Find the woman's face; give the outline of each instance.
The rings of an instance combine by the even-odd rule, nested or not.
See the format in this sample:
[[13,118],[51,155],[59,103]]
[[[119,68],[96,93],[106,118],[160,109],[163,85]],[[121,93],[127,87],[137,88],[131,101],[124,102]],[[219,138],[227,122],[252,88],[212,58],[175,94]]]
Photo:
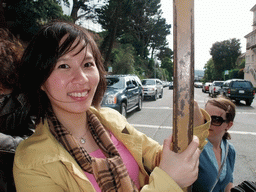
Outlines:
[[[225,133],[233,124],[233,122],[224,122],[219,126],[211,125],[209,130],[209,134],[208,138],[216,138],[216,137],[221,139]],[[226,111],[209,103],[208,103],[205,108],[205,109],[209,114],[211,116],[219,116],[223,118],[223,120],[226,120]]]
[[[42,90],[45,91],[51,103],[53,110],[56,112],[83,113],[88,110],[92,103],[93,98],[99,82],[99,72],[96,65],[90,46],[85,47],[81,52],[79,52],[84,44],[83,40],[75,49],[71,51],[59,58],[55,67],[51,74],[42,87]],[[77,40],[71,45],[74,46],[77,42]]]

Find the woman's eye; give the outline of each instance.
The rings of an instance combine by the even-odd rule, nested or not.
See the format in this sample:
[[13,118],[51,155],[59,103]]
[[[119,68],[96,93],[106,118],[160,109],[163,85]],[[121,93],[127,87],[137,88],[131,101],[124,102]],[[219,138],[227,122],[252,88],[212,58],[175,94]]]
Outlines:
[[93,66],[93,63],[91,62],[87,62],[89,63],[85,63],[84,66],[84,67],[88,68],[86,67],[89,67]]
[[70,68],[69,65],[65,64],[62,64],[57,67],[61,69],[66,69]]

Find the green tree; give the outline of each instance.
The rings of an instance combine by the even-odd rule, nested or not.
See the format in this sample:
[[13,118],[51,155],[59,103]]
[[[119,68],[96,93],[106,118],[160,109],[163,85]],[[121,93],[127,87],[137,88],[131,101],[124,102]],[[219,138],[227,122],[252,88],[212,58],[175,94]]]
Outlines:
[[173,62],[169,57],[165,57],[162,62],[161,64],[161,68],[166,70],[166,79],[170,81],[172,80],[173,74]]
[[204,67],[204,76],[203,81],[205,82],[209,82],[210,80],[210,82],[214,80],[219,80],[223,79],[218,77],[218,73],[214,66],[214,62],[212,58],[208,60]]
[[167,45],[168,45],[166,38],[170,33],[170,31],[171,25],[166,24],[166,21],[163,17],[162,19],[160,14],[159,16],[158,14],[157,19],[153,19],[153,23],[151,32],[151,36],[149,44],[151,51],[151,56],[153,56],[156,49],[160,50],[161,48],[166,46]]
[[105,36],[101,46],[101,50],[102,52],[105,56],[105,66],[109,65],[108,64],[115,40],[123,34],[126,27],[127,23],[129,23],[128,15],[130,15],[130,10],[131,5],[129,0],[110,0],[109,3],[104,6],[99,10],[97,10],[98,16],[98,22],[101,24],[102,28],[106,30],[106,36]]
[[[136,50],[137,54],[144,58],[147,58],[149,54],[149,48],[154,52],[155,47],[160,47],[167,42],[161,39],[166,39],[165,33],[169,34],[170,25],[165,24],[165,19],[160,18],[162,15],[160,0],[150,0],[152,1],[144,0],[139,1],[133,0],[132,9],[132,14],[130,15],[130,19],[131,23],[128,27],[127,33],[131,34],[135,40],[133,44]],[[159,46],[159,41],[163,44]],[[164,28],[163,30],[163,25],[169,29]],[[158,33],[162,34],[158,36]]]
[[37,32],[41,25],[45,24],[51,20],[56,19],[69,20],[69,17],[64,15],[61,7],[56,0],[9,0],[6,4],[5,19],[8,21],[12,21],[9,27],[13,34],[19,34],[23,40],[29,40]]
[[160,0],[139,0],[141,1],[133,0],[110,0],[108,4],[97,11],[98,13],[98,20],[102,27],[107,32],[105,36],[101,46],[101,50],[104,56],[106,66],[110,59],[110,55],[115,43],[119,42],[132,44],[135,49],[136,55],[141,57],[147,59],[149,52],[149,47],[153,50],[158,49],[166,44],[166,37],[170,32],[170,25],[167,25],[165,19],[161,18],[160,4]]
[[235,38],[232,39],[214,43],[210,50],[210,55],[211,53],[214,64],[214,67],[217,72],[218,72],[217,75],[218,79],[220,79],[222,74],[225,70],[229,70],[237,68],[236,67],[236,62],[238,57],[241,53],[241,51],[240,40]]
[[[96,17],[96,13],[95,6],[96,8],[97,4],[92,5],[88,3],[90,1],[88,0],[73,0],[73,6],[71,12],[71,16],[73,21],[75,22],[80,19],[91,19]],[[69,3],[66,2],[69,0],[65,0],[66,3],[69,7]],[[79,16],[78,14],[79,11]]]
[[134,62],[135,64],[134,55],[134,48],[129,44],[123,44],[118,47],[113,49],[112,55],[113,59],[112,68],[113,66],[113,73],[116,74],[133,74],[135,73]]
[[244,77],[244,75],[243,70],[237,69],[231,69],[233,70],[229,70],[229,73],[228,78],[231,79],[235,79],[233,78],[238,79],[243,79]]
[[173,53],[172,49],[169,48],[164,46],[165,47],[160,47],[159,51],[160,52],[156,55],[159,60],[163,61],[166,57],[170,59],[174,59],[173,58],[174,51]]

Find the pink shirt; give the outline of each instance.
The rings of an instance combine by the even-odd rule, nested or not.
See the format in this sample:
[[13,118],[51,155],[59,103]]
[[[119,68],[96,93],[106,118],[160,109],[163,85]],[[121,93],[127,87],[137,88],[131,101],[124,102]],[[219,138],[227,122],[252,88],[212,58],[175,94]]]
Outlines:
[[[128,150],[123,144],[122,142],[118,141],[112,133],[110,133],[111,137],[111,139],[113,143],[117,149],[128,171],[130,177],[133,181],[138,189],[140,188],[139,181],[139,167],[137,163],[131,154]],[[94,187],[97,192],[101,192],[101,190],[96,181],[94,175],[87,172],[85,172],[85,174]],[[98,158],[106,158],[105,156],[100,149],[97,150],[89,154],[92,156]]]

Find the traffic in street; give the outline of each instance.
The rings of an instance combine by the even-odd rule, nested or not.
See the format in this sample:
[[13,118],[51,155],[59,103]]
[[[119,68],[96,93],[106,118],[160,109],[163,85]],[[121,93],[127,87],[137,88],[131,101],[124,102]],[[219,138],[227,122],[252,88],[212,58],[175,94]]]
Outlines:
[[[230,141],[234,146],[236,150],[236,160],[234,176],[234,185],[238,185],[240,183],[245,180],[249,180],[256,181],[256,160],[255,156],[256,152],[256,126],[255,128],[256,120],[255,116],[256,114],[256,100],[255,98],[251,105],[252,106],[246,106],[246,103],[242,101],[238,104],[236,104],[236,116],[232,127],[229,132],[230,132],[232,138]],[[142,104],[142,107],[141,111],[134,111],[127,114],[127,119],[129,123],[139,130],[152,138],[162,144],[165,138],[172,134],[173,108],[173,89],[164,88],[163,97],[155,101],[151,99],[145,99]],[[208,100],[212,98],[206,93],[202,92],[202,88],[195,88],[194,96],[200,107],[203,108]]]

